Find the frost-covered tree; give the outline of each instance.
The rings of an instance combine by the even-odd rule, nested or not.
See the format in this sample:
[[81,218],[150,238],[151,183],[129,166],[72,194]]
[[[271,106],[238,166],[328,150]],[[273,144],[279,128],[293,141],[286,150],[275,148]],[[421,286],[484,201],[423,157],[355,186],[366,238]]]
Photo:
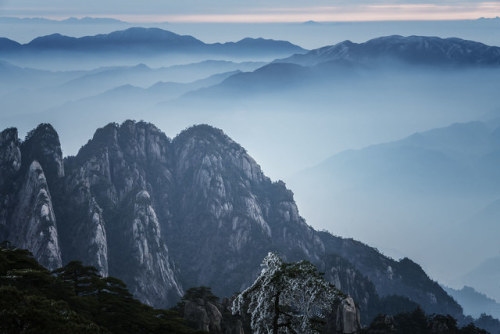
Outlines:
[[274,253],[269,253],[263,261],[261,274],[251,286],[237,296],[233,303],[233,314],[247,312],[251,317],[251,328],[255,334],[302,333],[307,334],[320,332],[320,328],[326,314],[331,311],[334,302],[341,298],[342,293],[323,278],[314,265],[307,261],[292,263],[287,263]]

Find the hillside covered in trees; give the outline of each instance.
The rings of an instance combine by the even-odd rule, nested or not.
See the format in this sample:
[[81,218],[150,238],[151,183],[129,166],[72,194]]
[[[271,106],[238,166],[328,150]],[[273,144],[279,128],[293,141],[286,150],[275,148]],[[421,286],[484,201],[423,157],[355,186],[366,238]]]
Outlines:
[[[193,334],[206,332],[217,333],[251,333],[250,315],[235,316],[230,313],[231,306],[227,299],[220,301],[208,287],[193,288],[188,290],[176,307],[168,310],[155,309],[134,299],[123,282],[113,277],[100,277],[94,267],[81,265],[77,260],[53,271],[49,271],[38,263],[29,251],[11,247],[7,242],[0,245],[0,333],[161,333]],[[471,324],[460,329],[452,316],[434,315],[426,315],[418,306],[415,310],[395,315],[379,315],[367,328],[361,329],[360,333],[373,334],[377,333],[434,334],[484,334],[489,333]],[[310,333],[339,333],[328,325]],[[289,333],[284,326],[283,333]]]
[[0,249],[0,333],[118,333],[196,333],[174,310],[158,310],[141,303],[133,298],[122,281],[112,277],[103,278],[97,274],[95,267],[83,266],[80,262],[74,261],[61,268],[51,272],[39,264],[27,250],[8,248],[5,244]]

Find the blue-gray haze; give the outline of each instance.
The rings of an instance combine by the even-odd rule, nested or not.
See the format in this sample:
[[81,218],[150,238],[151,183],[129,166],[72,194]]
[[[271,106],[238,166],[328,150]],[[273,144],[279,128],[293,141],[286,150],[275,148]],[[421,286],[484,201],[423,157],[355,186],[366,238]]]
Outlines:
[[[496,141],[500,103],[498,95],[500,67],[456,66],[451,68],[390,62],[373,66],[350,64],[318,72],[301,65],[265,65],[277,58],[285,58],[291,55],[228,55],[199,53],[120,57],[100,54],[72,55],[59,51],[47,57],[40,53],[4,58],[0,63],[0,123],[2,127],[15,126],[24,134],[41,122],[51,122],[60,134],[64,155],[73,155],[92,135],[95,129],[107,123],[133,119],[150,121],[172,137],[191,124],[207,123],[221,128],[244,147],[274,180],[285,179],[295,193],[301,213],[314,227],[363,241],[394,257],[407,256],[419,262],[435,280],[459,288],[465,282],[500,300],[500,287],[481,284],[481,262],[499,255],[500,249],[494,238],[498,233],[495,220],[499,215],[500,189],[488,188],[495,183],[479,177],[496,176],[488,167],[495,160],[500,143]],[[163,28],[184,34],[191,34],[207,43],[233,41],[249,36],[287,40],[309,49],[332,44],[348,39],[361,42],[377,36],[394,34],[452,36],[481,41],[491,45],[500,45],[499,19],[477,21],[377,23],[231,25],[231,30],[222,24],[164,24]],[[121,22],[102,22],[98,24],[30,22],[0,22],[6,36],[25,44],[35,37],[30,30],[35,26],[47,33],[59,32],[74,36],[109,32],[131,26]],[[450,177],[448,169],[459,170]],[[350,149],[361,149],[353,152],[340,153]]]

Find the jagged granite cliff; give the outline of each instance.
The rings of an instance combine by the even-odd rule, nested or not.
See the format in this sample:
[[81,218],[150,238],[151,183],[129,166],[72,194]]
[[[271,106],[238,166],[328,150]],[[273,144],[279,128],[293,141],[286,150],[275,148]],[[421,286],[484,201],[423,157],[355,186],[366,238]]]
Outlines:
[[[7,129],[0,134],[0,147],[2,160],[0,164],[1,175],[0,182],[0,194],[2,198],[0,206],[0,213],[1,221],[0,238],[9,240],[18,247],[29,249],[39,261],[43,265],[50,269],[54,269],[62,266],[61,253],[55,214],[47,178],[49,174],[54,182],[62,175],[62,155],[58,139],[55,151],[51,141],[53,134],[57,135],[51,126],[42,125],[38,129],[31,132],[22,144],[18,139],[16,129]],[[45,162],[46,170],[44,170],[38,160]],[[31,149],[37,145],[41,148],[35,152]],[[22,159],[24,155],[27,159],[24,164]]]
[[151,123],[127,121],[122,124],[110,124],[97,130],[93,138],[73,157],[63,159],[57,134],[50,125],[43,124],[29,134],[24,142],[19,141],[16,129],[7,129],[0,134],[0,238],[31,250],[40,262],[52,269],[75,258],[96,267],[102,275],[117,276],[126,282],[136,297],[155,306],[168,306],[176,302],[185,289],[195,286],[210,286],[217,295],[228,296],[248,286],[258,274],[260,262],[269,251],[279,252],[287,261],[307,259],[317,265],[327,278],[352,297],[361,309],[362,321],[366,323],[376,314],[383,297],[395,294],[407,297],[431,313],[442,313],[460,317],[462,313],[460,306],[435,283],[431,281],[419,266],[407,259],[398,262],[388,258],[362,243],[315,231],[300,216],[291,191],[281,181],[272,182],[244,149],[219,130],[206,125],[193,126],[171,140]]

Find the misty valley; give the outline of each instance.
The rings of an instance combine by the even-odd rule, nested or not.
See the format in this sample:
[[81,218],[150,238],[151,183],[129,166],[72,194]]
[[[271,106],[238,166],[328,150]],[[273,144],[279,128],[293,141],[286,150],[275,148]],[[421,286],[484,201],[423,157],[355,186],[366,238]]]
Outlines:
[[[383,35],[360,42],[345,41],[308,49],[287,40],[248,37],[235,41],[207,42],[158,27],[131,27],[117,20],[88,21],[107,32],[78,37],[64,36],[77,21],[58,22],[59,33],[42,35],[25,42],[0,36],[0,333],[370,333],[500,333],[500,246],[498,242],[500,210],[500,47],[466,39],[408,35]],[[23,22],[46,30],[52,22]],[[2,18],[0,25],[15,22]]]

